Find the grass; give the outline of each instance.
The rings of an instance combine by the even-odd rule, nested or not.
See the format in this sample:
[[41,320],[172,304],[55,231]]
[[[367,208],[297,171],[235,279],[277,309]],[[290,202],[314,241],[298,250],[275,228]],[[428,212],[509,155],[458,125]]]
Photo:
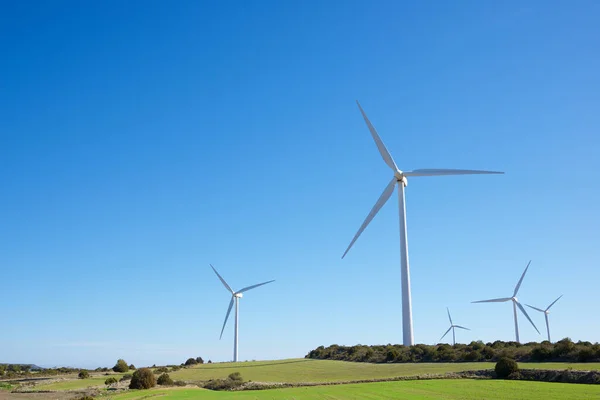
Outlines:
[[105,386],[104,382],[110,377],[114,377],[118,380],[125,374],[112,374],[109,376],[101,375],[95,376],[85,379],[74,378],[67,380],[62,380],[50,383],[36,385],[35,388],[37,390],[54,390],[58,391],[63,390],[71,390],[84,389],[90,387],[103,387]]
[[0,390],[11,390],[13,387],[13,385],[7,382],[0,382]]
[[116,400],[138,400],[159,396],[160,400],[186,400],[200,397],[207,400],[244,400],[315,399],[368,399],[372,400],[387,399],[417,399],[421,400],[438,399],[448,400],[493,399],[515,400],[519,399],[542,400],[556,400],[568,398],[573,400],[597,398],[600,396],[600,385],[590,385],[494,380],[432,380],[430,381],[415,381],[393,382],[295,388],[239,392],[214,392],[201,389],[164,389],[130,392],[125,394],[107,397]]

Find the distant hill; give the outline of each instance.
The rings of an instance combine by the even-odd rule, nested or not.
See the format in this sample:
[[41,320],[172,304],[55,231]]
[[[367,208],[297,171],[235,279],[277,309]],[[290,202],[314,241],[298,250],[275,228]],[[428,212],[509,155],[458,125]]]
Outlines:
[[38,366],[34,364],[15,363],[14,363],[0,363],[0,365],[14,365],[25,366],[29,366],[30,370],[34,371],[35,370],[42,370],[43,368]]

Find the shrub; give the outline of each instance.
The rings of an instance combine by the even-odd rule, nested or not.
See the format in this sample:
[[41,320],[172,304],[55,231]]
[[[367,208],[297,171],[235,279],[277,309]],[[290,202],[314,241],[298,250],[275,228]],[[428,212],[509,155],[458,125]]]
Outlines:
[[180,370],[182,368],[179,366],[173,366],[172,369],[173,372]]
[[85,395],[83,396],[78,398],[77,400],[95,400],[93,396]]
[[136,370],[136,368],[134,364],[131,364],[128,366],[129,370]]
[[203,364],[204,362],[205,361],[201,358],[203,357],[197,357],[196,360],[198,364]]
[[111,377],[107,379],[106,379],[104,383],[106,384],[104,385],[109,385],[116,384],[118,382],[116,378],[115,377]]
[[497,377],[502,379],[507,378],[511,374],[519,371],[519,368],[517,362],[509,358],[502,358],[496,363],[495,370]]
[[186,382],[185,382],[181,380],[178,380],[174,382],[174,385],[177,386],[186,386]]
[[165,367],[159,367],[154,370],[154,373],[165,373],[169,372],[169,369]]
[[148,389],[156,386],[156,379],[152,371],[148,368],[140,368],[133,373],[129,387],[131,389]]
[[198,363],[195,358],[190,358],[186,360],[185,364],[186,366],[190,366],[198,364]]
[[119,359],[113,368],[113,371],[116,372],[128,372],[129,368],[129,367],[126,362],[122,359]]
[[130,380],[132,379],[132,375],[130,374],[125,374],[121,377],[120,382],[121,382],[125,381]]
[[89,378],[89,372],[84,370],[84,371],[79,372],[78,377],[80,379],[85,379]]
[[243,379],[240,372],[234,372],[230,374],[229,373],[228,379],[234,381],[243,381]]
[[169,386],[174,384],[173,380],[170,377],[167,373],[164,373],[158,377],[157,382],[158,385],[167,385]]
[[209,364],[213,362],[209,359],[207,363],[209,363]]

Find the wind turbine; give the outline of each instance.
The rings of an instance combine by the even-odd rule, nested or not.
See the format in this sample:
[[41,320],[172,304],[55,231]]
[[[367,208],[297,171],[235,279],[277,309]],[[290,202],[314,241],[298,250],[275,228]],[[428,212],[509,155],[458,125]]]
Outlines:
[[471,303],[501,302],[512,301],[513,305],[514,319],[515,328],[516,342],[519,342],[519,334],[517,316],[517,306],[539,334],[539,331],[535,325],[526,312],[523,306],[521,305],[516,297],[525,275],[530,265],[531,261],[529,261],[523,273],[514,290],[512,297],[491,299],[489,300],[475,301]]
[[457,344],[456,343],[455,338],[455,328],[458,328],[466,330],[470,330],[471,329],[462,326],[456,325],[454,325],[450,315],[449,309],[447,308],[448,317],[451,325],[450,326],[450,327],[444,334],[440,339],[440,342],[452,329],[453,339],[453,345]]
[[242,293],[247,291],[269,283],[274,282],[274,280],[269,281],[254,285],[246,287],[236,292],[232,290],[230,286],[226,282],[212,265],[213,264],[209,264],[215,273],[232,296],[225,318],[220,337],[221,338],[235,300],[235,324],[234,347],[234,362],[238,362],[238,327],[239,305],[239,299],[243,297]]
[[411,171],[401,171],[398,167],[357,100],[358,107],[384,161],[393,171],[394,175],[373,207],[349,245],[342,257],[344,257],[367,226],[391,196],[397,184],[398,186],[400,237],[401,272],[403,342],[406,347],[414,344],[413,332],[411,294],[409,264],[406,220],[405,197],[404,193],[408,177],[437,176],[474,174],[504,174],[502,172],[475,170],[443,169],[419,169]]
[[551,342],[550,332],[549,325],[549,319],[548,317],[549,313],[549,309],[564,295],[561,295],[544,310],[525,304],[529,307],[540,312],[544,313],[545,317],[545,320],[547,329],[548,341]]

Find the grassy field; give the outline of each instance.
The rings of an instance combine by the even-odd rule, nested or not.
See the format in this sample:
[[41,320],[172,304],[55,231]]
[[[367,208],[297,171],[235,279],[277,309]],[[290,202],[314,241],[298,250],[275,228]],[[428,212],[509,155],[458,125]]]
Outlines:
[[54,382],[46,384],[40,384],[35,386],[35,389],[40,390],[54,390],[58,391],[63,390],[69,390],[84,389],[90,387],[105,387],[104,383],[107,378],[113,377],[118,380],[125,374],[111,374],[110,376],[106,376],[102,374],[98,375],[94,374],[90,378],[84,379],[79,379],[75,374],[71,379],[65,380],[61,380]]
[[[495,363],[445,363],[381,364],[356,363],[340,361],[301,359],[291,359],[287,360],[233,363],[205,364],[170,373],[171,377],[175,380],[197,381],[218,378],[224,378],[232,372],[240,372],[245,380],[264,382],[329,382],[393,377],[428,374],[437,374],[470,370],[490,369],[494,367]],[[564,370],[569,367],[576,369],[586,370],[595,369],[600,370],[600,363],[575,364],[563,363],[520,363],[521,368],[552,369]]]
[[490,380],[432,380],[430,381],[410,381],[311,387],[239,392],[214,392],[201,389],[180,389],[139,391],[108,397],[115,400],[139,400],[156,396],[163,400],[186,400],[196,398],[222,400],[242,400],[315,399],[368,399],[372,400],[385,399],[417,399],[421,400],[436,399],[454,400],[485,399],[498,399],[509,400],[526,399],[530,400],[595,399],[600,398],[600,385],[590,385]]

